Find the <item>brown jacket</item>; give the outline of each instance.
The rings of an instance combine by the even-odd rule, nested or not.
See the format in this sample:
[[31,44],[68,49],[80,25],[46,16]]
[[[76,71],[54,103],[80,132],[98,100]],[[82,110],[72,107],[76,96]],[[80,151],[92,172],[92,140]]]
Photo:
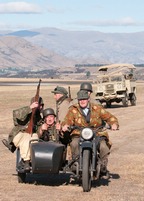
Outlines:
[[[116,117],[109,112],[105,110],[102,106],[98,105],[99,104],[90,103],[89,107],[90,109],[90,118],[89,123],[84,116],[84,115],[80,109],[80,108],[79,104],[72,105],[69,109],[69,110],[63,122],[62,121],[62,126],[66,124],[70,126],[75,125],[75,126],[86,127],[92,127],[96,128],[102,125],[102,120],[107,122],[110,126],[111,125],[115,123],[115,124],[119,125],[118,120]],[[98,132],[98,135],[105,136],[106,136],[109,141],[109,137],[107,131],[101,131],[103,132]],[[72,135],[75,134],[80,134],[78,130],[74,130],[72,133]],[[110,141],[109,142],[111,145]]]

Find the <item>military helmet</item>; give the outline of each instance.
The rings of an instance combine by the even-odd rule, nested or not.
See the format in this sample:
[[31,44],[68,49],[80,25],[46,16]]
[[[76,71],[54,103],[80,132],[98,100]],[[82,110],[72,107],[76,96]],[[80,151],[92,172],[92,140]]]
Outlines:
[[43,118],[47,117],[48,115],[52,115],[56,116],[56,115],[54,111],[52,108],[48,108],[44,110],[43,111]]
[[88,91],[93,92],[92,87],[92,85],[88,82],[83,82],[80,86],[80,90],[84,90]]
[[60,94],[67,95],[68,94],[67,90],[63,87],[58,86],[52,91],[51,92],[55,94]]
[[89,99],[88,91],[84,90],[79,90],[81,91],[78,91],[77,95],[77,99],[80,100],[85,100]]

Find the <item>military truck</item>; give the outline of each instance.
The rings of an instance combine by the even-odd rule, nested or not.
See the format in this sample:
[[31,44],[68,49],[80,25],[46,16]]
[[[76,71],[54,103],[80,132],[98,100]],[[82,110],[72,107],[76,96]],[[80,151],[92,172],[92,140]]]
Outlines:
[[107,107],[111,107],[111,104],[114,102],[118,103],[122,102],[123,107],[127,107],[130,101],[130,104],[133,106],[137,105],[136,104],[136,80],[134,77],[134,71],[136,68],[134,65],[130,64],[111,64],[113,65],[102,66],[98,69],[98,73],[96,81],[97,84],[95,85],[97,86],[96,91],[96,100],[97,100],[101,103],[105,103]]

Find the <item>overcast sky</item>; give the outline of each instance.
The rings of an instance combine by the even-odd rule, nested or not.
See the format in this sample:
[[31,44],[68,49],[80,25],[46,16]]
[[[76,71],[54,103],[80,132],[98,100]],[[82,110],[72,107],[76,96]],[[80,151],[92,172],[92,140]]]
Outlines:
[[25,0],[21,1],[15,0],[0,0],[0,24],[1,30],[14,30],[29,29],[45,27],[52,27],[66,30],[70,30],[79,31],[88,30],[99,31],[109,33],[128,33],[135,32],[144,31],[144,0],[99,0],[101,1],[95,0]]

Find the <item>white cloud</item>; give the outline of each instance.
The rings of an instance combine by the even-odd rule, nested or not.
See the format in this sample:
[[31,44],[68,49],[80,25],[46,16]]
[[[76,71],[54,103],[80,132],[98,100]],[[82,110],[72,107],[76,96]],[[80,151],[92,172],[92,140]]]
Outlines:
[[0,14],[5,14],[3,13],[10,14],[15,14],[28,13],[26,14],[30,13],[28,14],[33,13],[40,13],[41,11],[40,7],[38,5],[34,4],[32,4],[24,2],[13,2],[9,3],[1,3],[0,6]]
[[73,24],[77,25],[92,26],[97,26],[101,27],[112,26],[143,26],[144,24],[144,22],[137,22],[130,17],[127,17],[123,18],[119,20],[97,20],[81,21],[77,21],[70,23]]

